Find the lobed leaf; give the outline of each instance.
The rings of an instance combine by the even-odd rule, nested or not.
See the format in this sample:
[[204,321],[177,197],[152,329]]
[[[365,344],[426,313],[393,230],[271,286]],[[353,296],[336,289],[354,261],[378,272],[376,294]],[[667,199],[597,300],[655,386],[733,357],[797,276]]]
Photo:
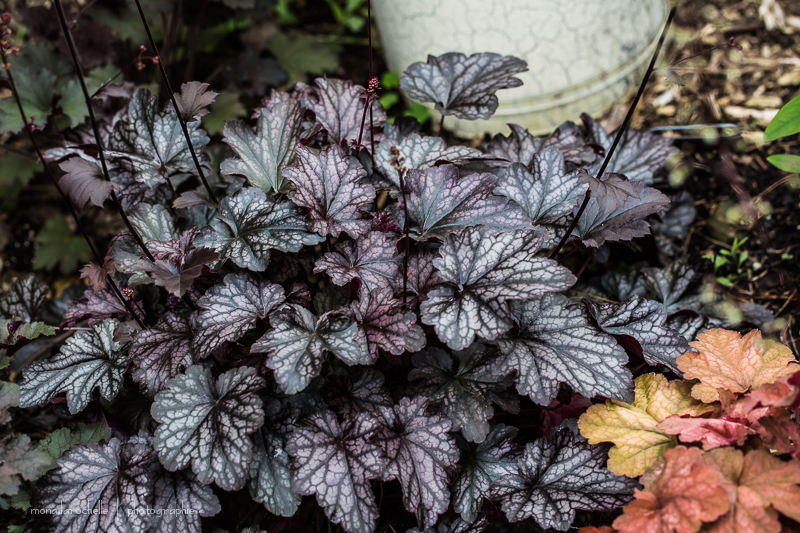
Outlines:
[[292,488],[302,495],[315,494],[318,502],[333,523],[340,524],[347,533],[370,533],[374,530],[378,516],[378,510],[369,480],[379,478],[387,463],[379,447],[369,441],[381,427],[375,417],[365,412],[341,425],[331,411],[322,410],[307,418],[293,433],[287,444],[286,452],[293,457]]
[[326,312],[317,318],[305,308],[292,304],[286,304],[269,318],[272,328],[252,346],[251,352],[267,354],[266,367],[275,371],[275,379],[286,394],[294,394],[305,389],[313,378],[319,375],[326,351],[331,353],[348,365],[363,364],[373,364],[374,358],[362,353],[356,338],[357,326],[348,313],[337,311]]
[[192,341],[192,350],[197,358],[203,358],[227,341],[233,341],[238,339],[255,326],[258,319],[263,319],[285,299],[283,288],[267,281],[259,280],[248,274],[229,274],[223,279],[223,284],[211,287],[196,303],[201,308],[193,314],[191,320],[195,335]]
[[[365,359],[369,357],[376,359],[380,349],[394,356],[400,356],[404,351],[414,352],[420,350],[425,346],[426,340],[423,330],[417,323],[417,315],[412,311],[406,311],[401,300],[394,298],[390,289],[376,289],[368,292],[362,288],[359,294],[359,300],[352,302],[350,306],[358,325],[356,339],[361,347],[362,355]],[[389,357],[390,361],[397,357]]]
[[519,232],[494,234],[486,228],[465,229],[459,236],[447,235],[440,251],[440,257],[432,261],[446,284],[428,293],[428,298],[420,306],[422,323],[434,326],[438,337],[453,350],[463,349],[471,344],[476,335],[489,340],[493,340],[510,329],[513,324],[506,302],[510,300],[528,299],[565,289],[574,283],[575,278],[567,269],[557,265],[555,261],[535,256],[542,239],[534,232]]
[[436,57],[429,55],[426,63],[418,62],[408,66],[400,83],[400,87],[409,93],[409,97],[425,102],[433,102],[437,111],[445,115],[454,115],[458,118],[467,120],[488,119],[498,108],[498,100],[495,94],[497,90],[522,86],[522,81],[512,76],[518,73],[527,71],[527,63],[512,56],[502,56],[492,53],[477,53],[468,57],[461,53],[447,53]]
[[75,414],[85,409],[91,400],[94,389],[99,388],[101,395],[108,400],[113,400],[121,389],[125,372],[129,362],[127,347],[113,340],[114,334],[119,322],[112,319],[103,321],[92,327],[91,331],[78,331],[66,341],[57,354],[49,360],[35,362],[28,367],[20,384],[20,407],[43,406],[57,394],[65,391],[67,403],[70,413]]
[[498,345],[504,358],[498,367],[504,371],[517,371],[517,389],[520,394],[527,394],[538,405],[548,405],[558,392],[560,383],[566,383],[582,395],[588,398],[598,395],[624,400],[632,398],[632,376],[625,366],[628,359],[623,349],[609,336],[602,333],[591,323],[587,312],[580,305],[570,305],[566,297],[559,295],[547,295],[540,298],[512,304],[509,317],[517,326],[516,333],[498,339]]
[[[181,85],[180,92],[174,94],[178,107],[177,111],[181,116],[185,122],[189,123],[209,113],[207,107],[211,105],[219,94],[213,91],[208,90],[209,84],[196,81],[191,81]],[[167,110],[174,110],[171,103],[167,106]]]
[[214,482],[224,490],[239,490],[245,485],[253,457],[253,442],[247,437],[264,424],[264,412],[257,391],[265,387],[265,382],[252,368],[242,367],[224,372],[214,382],[209,372],[196,364],[168,382],[168,387],[156,395],[151,410],[152,417],[160,424],[155,432],[154,447],[163,466],[171,472],[185,468],[190,464],[199,481],[204,484]]
[[238,266],[257,272],[265,271],[271,254],[270,250],[275,249],[285,252],[297,252],[305,245],[315,245],[323,239],[309,232],[307,224],[301,210],[289,200],[280,201],[273,197],[267,197],[264,191],[246,186],[233,196],[227,197],[221,201],[217,216],[210,225],[203,229],[196,240],[196,247],[204,246],[216,250],[223,260],[229,259]]
[[66,173],[59,180],[60,187],[65,191],[76,207],[83,208],[90,199],[95,206],[102,207],[104,202],[111,194],[118,185],[113,182],[105,180],[101,167],[95,163],[79,157],[73,157],[58,165]]
[[46,301],[50,288],[35,276],[31,276],[25,279],[18,278],[11,284],[8,290],[0,294],[0,317],[10,320],[25,322],[33,322],[38,316],[39,312]]
[[[367,93],[363,87],[354,84],[348,80],[317,78],[315,82],[316,88],[307,106],[316,114],[316,119],[325,131],[331,143],[344,146],[354,144],[361,140],[362,144],[371,152],[372,134],[366,121],[362,132],[362,121]],[[382,127],[386,120],[386,114],[382,105],[376,99],[372,99],[370,107],[372,114],[372,123],[377,129]],[[380,134],[374,134],[375,142],[380,142]]]
[[516,522],[532,517],[544,528],[551,528],[561,531],[567,531],[573,523],[577,510],[610,511],[622,506],[630,500],[638,483],[634,480],[612,474],[605,466],[607,446],[591,446],[580,436],[567,427],[561,427],[554,430],[549,441],[543,437],[526,445],[524,455],[517,463],[518,472],[504,475],[492,483],[489,497],[500,500],[502,509],[510,522]]
[[342,231],[355,238],[369,231],[370,222],[362,218],[361,213],[375,197],[375,190],[372,185],[361,183],[367,173],[355,158],[345,154],[338,146],[334,145],[318,151],[303,147],[297,148],[295,165],[284,168],[282,175],[294,184],[296,188],[288,196],[298,205],[309,208],[310,226],[311,230],[323,236],[329,235],[338,236]]
[[369,232],[354,241],[348,241],[336,244],[336,252],[327,253],[315,263],[314,273],[324,272],[328,274],[334,284],[342,286],[355,279],[360,280],[360,287],[367,291],[386,288],[394,281],[402,261],[403,253],[397,254],[397,240],[389,235],[377,232]]
[[167,388],[167,382],[196,361],[192,345],[193,335],[188,318],[173,312],[167,312],[159,320],[155,326],[138,332],[134,337],[130,349],[129,356],[133,365],[132,378],[151,396]]

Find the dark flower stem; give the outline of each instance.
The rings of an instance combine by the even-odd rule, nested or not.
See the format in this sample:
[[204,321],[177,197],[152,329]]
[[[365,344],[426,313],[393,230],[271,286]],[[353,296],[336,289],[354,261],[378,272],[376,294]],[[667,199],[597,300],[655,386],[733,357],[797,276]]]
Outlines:
[[[23,126],[46,172],[62,199],[66,204],[69,209],[74,220],[99,265],[103,265],[104,261],[89,237],[72,202],[60,186],[48,164],[36,140],[21,102],[10,68],[6,68],[6,75],[23,122]],[[145,328],[144,324],[132,307],[131,302],[125,298],[110,275],[107,275],[107,280],[115,294],[134,318],[140,327]],[[4,65],[7,65],[7,58],[4,50],[0,46],[0,56]]]
[[398,172],[404,211],[404,219],[403,232],[405,240],[405,251],[403,259],[403,306],[405,307],[406,304],[407,292],[408,261],[410,253],[409,216],[406,198],[406,190],[404,176],[404,172],[398,168]]
[[180,113],[180,108],[176,100],[165,69],[164,63],[159,56],[158,49],[152,36],[151,32],[141,5],[140,0],[135,0],[136,5],[150,44],[154,54],[159,58],[158,63],[161,74],[174,109],[176,113],[198,174],[211,200],[215,203],[219,203],[205,176],[192,143],[186,123]]
[[[634,111],[643,94],[650,77],[654,69],[655,64],[672,23],[676,10],[674,6],[670,11],[666,22],[661,34],[653,55],[634,99],[629,107],[628,111],[622,125],[618,130],[612,145],[606,154],[600,169],[595,177],[598,181],[604,174],[618,145],[625,134],[630,125]],[[569,239],[571,235],[587,206],[591,196],[591,191],[587,190],[583,201],[578,211],[569,226],[566,232],[557,245],[548,256],[551,259],[555,257]]]
[[441,139],[443,136],[443,126],[445,118],[445,115],[443,114],[442,113],[441,118],[439,125],[438,135]]
[[[67,23],[61,0],[55,0],[56,9],[63,34],[68,46],[84,97],[93,131],[104,177],[107,182],[112,183],[108,170],[98,124],[93,110],[92,99],[85,82],[83,73],[71,33]],[[146,247],[143,240],[128,218],[116,194],[112,187],[110,194],[112,200],[120,214],[128,230],[132,235],[143,252],[150,261],[154,263],[155,259]]]
[[[373,78],[373,65],[372,34],[371,11],[371,0],[367,0],[368,17],[367,21],[368,35],[368,73],[369,81],[371,82]],[[371,147],[371,155],[374,161],[375,148],[374,143],[374,127],[372,107],[370,105],[369,112],[370,117]]]

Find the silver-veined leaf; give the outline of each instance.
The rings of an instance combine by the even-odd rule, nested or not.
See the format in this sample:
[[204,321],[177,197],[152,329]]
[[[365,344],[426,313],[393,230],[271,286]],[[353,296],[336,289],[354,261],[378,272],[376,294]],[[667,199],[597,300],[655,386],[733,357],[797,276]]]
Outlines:
[[396,294],[402,295],[405,288],[407,298],[409,292],[418,302],[427,299],[427,294],[432,290],[440,286],[444,282],[433,264],[437,254],[435,250],[427,249],[420,249],[411,252],[407,262],[407,272],[399,271],[394,281],[393,287]]
[[[412,170],[407,173],[405,179],[409,231],[411,236],[420,240],[435,237],[440,238],[448,233],[459,231],[466,227],[482,225],[501,231],[530,228],[530,221],[515,203],[501,196],[490,196],[496,185],[497,177],[489,173],[473,174],[459,178],[457,168],[450,163],[425,170]],[[398,209],[399,226],[403,227],[404,210]]]
[[293,394],[302,390],[320,373],[325,353],[330,352],[348,365],[363,364],[372,364],[374,359],[362,353],[356,338],[357,326],[349,313],[340,311],[326,312],[317,318],[308,310],[297,305],[287,304],[270,316],[272,328],[251,347],[251,352],[267,354],[266,366],[275,371],[275,379],[286,394]]
[[327,253],[315,263],[314,273],[324,272],[328,274],[334,284],[342,286],[355,279],[359,279],[361,287],[369,291],[389,287],[396,276],[403,257],[403,253],[397,254],[397,240],[389,235],[378,232],[369,232],[356,240],[336,244],[336,252]]
[[[73,301],[62,318],[61,327],[70,327],[86,319],[89,325],[97,324],[108,319],[117,319],[121,321],[125,321],[133,318],[125,304],[120,299],[111,289],[106,288],[99,291],[86,290],[83,297]],[[142,319],[139,304],[134,301],[133,308]]]
[[516,428],[498,424],[488,434],[482,443],[470,443],[456,434],[456,440],[461,453],[458,475],[453,486],[453,509],[460,514],[462,519],[471,523],[477,518],[477,513],[483,501],[488,495],[491,484],[502,476],[517,473],[517,461],[520,455],[518,448],[511,442],[518,432]]
[[221,511],[220,501],[209,486],[200,482],[196,474],[187,469],[171,472],[163,469],[156,459],[153,469],[157,472],[154,482],[154,509],[157,514],[152,519],[150,533],[200,533],[202,529],[200,517],[214,516]]
[[407,67],[399,86],[409,93],[409,97],[425,102],[434,102],[436,110],[445,115],[454,115],[461,119],[473,120],[478,119],[489,119],[498,107],[498,100],[495,94],[497,90],[521,86],[522,81],[512,76],[527,70],[527,64],[519,58],[491,53],[477,53],[468,57],[464,54],[451,52],[436,57],[429,55],[426,63],[418,62]]
[[300,504],[301,497],[291,488],[291,460],[285,450],[287,442],[296,425],[296,410],[283,404],[274,397],[265,402],[264,408],[266,417],[265,425],[253,435],[255,448],[253,461],[250,468],[249,491],[254,500],[262,503],[269,512],[286,517],[293,516]]
[[351,306],[359,328],[357,338],[365,358],[369,353],[373,359],[378,357],[379,348],[391,354],[390,360],[394,360],[405,351],[415,352],[422,349],[425,345],[426,340],[423,330],[417,323],[417,315],[412,311],[407,311],[401,300],[394,297],[391,289],[376,289],[368,292],[362,288],[359,294],[359,300],[352,302]]
[[0,317],[10,320],[26,322],[33,322],[38,316],[39,312],[47,298],[50,288],[35,276],[31,276],[25,279],[18,278],[11,284],[8,290],[0,294]]
[[433,167],[437,162],[444,161],[456,164],[467,162],[471,158],[481,158],[481,152],[473,148],[457,145],[449,147],[441,137],[421,136],[415,132],[401,139],[383,139],[376,150],[375,159],[375,165],[389,184],[395,188],[400,190],[400,184],[398,172],[405,174],[408,170],[425,170]]
[[579,182],[577,171],[567,172],[562,153],[556,148],[549,146],[533,157],[531,171],[519,163],[512,164],[498,181],[494,193],[503,195],[515,201],[534,224],[552,224],[570,214],[577,204],[578,197],[586,192],[587,186]]
[[500,365],[501,369],[517,372],[517,389],[520,394],[527,394],[535,403],[546,406],[557,395],[560,383],[566,383],[588,399],[597,395],[628,401],[633,400],[633,379],[631,373],[624,366],[628,360],[626,353],[611,336],[603,333],[592,324],[586,310],[581,305],[570,305],[568,299],[561,295],[547,295],[539,299],[511,303],[511,315],[517,328],[513,334],[499,339],[498,344],[505,359]]
[[98,444],[78,445],[72,447],[56,461],[58,466],[39,481],[32,499],[32,506],[41,509],[62,509],[63,512],[51,514],[50,530],[54,533],[145,533],[148,529],[150,518],[146,510],[153,507],[154,481],[150,466],[153,459],[153,452],[145,438],[133,437],[124,443],[114,437],[105,445]]
[[51,462],[50,456],[37,445],[33,445],[29,437],[23,434],[13,434],[9,433],[0,438],[0,495],[16,495],[23,480],[34,481],[39,477],[41,469]]
[[307,418],[293,433],[287,444],[286,452],[293,457],[293,469],[292,486],[299,494],[308,495],[314,494],[331,522],[338,524],[348,533],[373,533],[378,516],[378,510],[369,480],[379,478],[386,465],[386,459],[382,454],[380,448],[371,442],[380,425],[379,420],[369,413],[363,413],[340,424],[334,413],[328,410],[322,410]]
[[309,221],[311,230],[323,236],[328,235],[338,236],[342,231],[354,238],[369,231],[371,223],[362,217],[361,213],[375,197],[376,192],[373,186],[362,182],[366,172],[356,158],[345,154],[339,146],[334,145],[319,151],[301,147],[297,149],[295,165],[283,169],[283,175],[296,186],[289,196],[295,203],[310,210]]
[[[344,144],[348,145],[355,144],[361,136],[362,145],[371,151],[372,137],[370,130],[368,116],[362,132],[361,126],[367,93],[363,87],[354,84],[348,80],[318,78],[314,81],[317,87],[308,103],[308,107],[315,113],[317,121],[325,131],[331,143],[340,145]],[[382,135],[378,133],[386,121],[386,115],[384,107],[374,98],[371,105],[372,113],[372,124],[376,127],[375,142],[379,142]]]
[[690,346],[680,333],[666,326],[667,312],[663,304],[637,296],[620,303],[600,304],[586,302],[587,308],[603,331],[613,336],[619,344],[644,359],[650,365],[665,365],[678,375],[682,375],[675,361],[678,356],[690,351]]
[[584,438],[576,434],[568,427],[563,426],[554,430],[549,440],[543,437],[527,445],[523,456],[518,462],[518,472],[500,477],[490,487],[490,498],[500,500],[502,509],[510,522],[517,522],[532,517],[544,528],[553,528],[560,531],[567,531],[573,523],[577,510],[598,511],[611,511],[622,506],[632,499],[634,490],[639,486],[637,480],[612,474],[606,467],[608,445],[590,446]]
[[127,347],[113,340],[114,334],[118,324],[116,320],[110,319],[93,326],[91,331],[78,331],[66,341],[58,353],[49,360],[36,362],[26,369],[23,380],[20,384],[20,406],[27,407],[46,404],[58,393],[65,392],[69,411],[74,414],[83,410],[91,400],[94,389],[99,388],[101,395],[108,400],[113,400],[122,387],[124,373],[127,369],[129,360]]
[[269,261],[271,248],[286,252],[297,252],[305,245],[315,245],[323,239],[309,231],[301,209],[288,200],[280,201],[273,197],[268,197],[262,190],[250,187],[242,188],[236,195],[222,199],[217,216],[208,227],[204,228],[195,241],[195,245],[208,247],[217,251],[222,259],[229,259],[237,265],[255,271],[264,271]]
[[151,410],[152,417],[160,424],[155,431],[154,447],[163,466],[172,473],[189,465],[202,484],[214,482],[223,490],[237,490],[243,487],[249,474],[249,468],[253,458],[253,444],[248,436],[264,424],[264,412],[257,392],[267,384],[252,368],[242,367],[227,371],[213,381],[209,371],[195,365],[169,381],[167,388],[156,395]]
[[152,241],[167,241],[180,238],[180,234],[177,230],[172,217],[168,210],[162,205],[157,204],[139,203],[129,211],[128,215],[131,223],[134,227],[145,243]]
[[690,289],[698,280],[700,273],[688,259],[684,257],[677,260],[664,268],[650,267],[641,269],[643,284],[649,294],[657,301],[664,305],[668,314],[672,314],[682,310],[698,310],[703,303],[700,297],[691,293]]
[[476,336],[493,340],[513,327],[506,301],[534,298],[541,295],[566,289],[575,282],[575,276],[552,260],[534,255],[541,245],[541,237],[535,232],[521,231],[495,234],[484,227],[464,230],[459,236],[448,235],[440,250],[440,257],[433,262],[446,284],[428,293],[428,298],[420,306],[422,323],[434,326],[438,337],[455,351],[468,347]]
[[263,280],[259,280],[248,274],[229,274],[223,279],[223,284],[212,287],[196,302],[200,308],[192,317],[193,328],[196,333],[193,340],[192,349],[198,358],[205,357],[225,342],[239,339],[250,329],[254,327],[257,319],[264,318],[285,299],[283,287]]
[[[630,128],[625,133],[610,161],[606,171],[625,175],[631,181],[640,182],[648,186],[655,182],[655,173],[662,168],[671,155],[677,151],[671,139],[659,136],[655,134]],[[614,136],[610,135],[595,121],[588,114],[582,114],[581,118],[587,131],[586,138],[587,142],[599,144],[604,150],[608,151],[613,143]],[[588,170],[591,175],[596,176],[602,163],[602,159],[598,159]]]
[[[176,113],[172,111],[158,112],[158,98],[146,89],[138,89],[129,103],[127,114],[120,120],[116,122],[110,136],[105,154],[110,160],[129,169],[133,174],[134,179],[152,188],[163,183],[173,174],[196,172],[196,168]],[[210,140],[200,125],[200,121],[187,123],[190,139],[201,165],[208,167],[209,159],[203,150]]]
[[396,479],[400,482],[405,508],[416,515],[420,529],[436,525],[439,515],[449,507],[450,493],[448,486],[448,477],[452,474],[458,458],[458,452],[453,437],[448,433],[451,428],[450,420],[441,415],[425,415],[429,400],[421,397],[412,399],[404,398],[392,408],[380,408],[382,427],[375,439],[389,461],[382,476],[384,480]]
[[282,170],[293,162],[295,149],[299,142],[304,110],[296,99],[275,99],[270,107],[259,108],[258,122],[255,130],[241,121],[231,121],[226,124],[223,131],[223,141],[232,147],[238,157],[224,160],[220,169],[223,174],[246,176],[251,185],[267,192],[283,193],[290,189],[290,185],[281,174]]
[[453,431],[460,431],[466,440],[474,442],[482,442],[489,432],[489,421],[494,415],[493,403],[497,403],[507,411],[514,413],[518,411],[518,398],[515,394],[512,401],[505,401],[502,397],[506,389],[513,384],[513,379],[499,372],[496,366],[496,354],[479,343],[475,343],[467,349],[455,352],[451,355],[439,348],[431,348],[415,354],[412,358],[413,369],[408,376],[410,381],[423,380],[417,385],[416,392],[428,397],[433,407],[440,407],[442,411],[451,421]]
[[377,415],[380,407],[393,407],[393,402],[387,390],[384,386],[385,378],[381,372],[370,367],[357,367],[354,371],[328,375],[326,382],[325,397],[327,403],[346,419],[350,418],[355,419],[361,412],[370,412]]
[[132,378],[140,384],[150,396],[166,388],[167,382],[196,361],[192,347],[193,334],[188,318],[173,312],[167,312],[159,320],[155,326],[140,331],[134,336],[128,356],[133,364]]

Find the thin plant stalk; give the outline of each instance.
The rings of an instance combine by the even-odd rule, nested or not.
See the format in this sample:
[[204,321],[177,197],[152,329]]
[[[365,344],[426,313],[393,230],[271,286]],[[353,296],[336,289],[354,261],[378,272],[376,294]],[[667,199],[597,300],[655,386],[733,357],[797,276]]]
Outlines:
[[211,200],[215,203],[219,203],[213,191],[206,178],[192,143],[186,123],[182,116],[167,74],[164,66],[164,62],[160,59],[158,49],[154,40],[141,5],[140,0],[135,0],[136,5],[150,44],[154,54],[159,57],[158,64],[172,104],[177,116],[198,174]]
[[[642,96],[651,75],[654,70],[654,66],[672,23],[676,10],[674,6],[670,11],[666,22],[661,34],[653,55],[634,99],[629,107],[628,111],[622,125],[618,130],[612,145],[606,154],[602,164],[595,178],[600,180],[604,174],[618,145],[630,126],[631,120],[636,107]],[[557,245],[548,256],[553,259],[569,239],[572,233],[585,210],[591,197],[591,191],[587,190],[583,201],[578,211],[574,217],[566,232]]]
[[[97,147],[104,178],[107,182],[112,183],[107,166],[97,120],[93,110],[92,99],[85,82],[83,72],[66,18],[61,0],[54,0],[60,24],[72,58],[84,97]],[[128,218],[115,192],[111,188],[110,195],[112,200],[120,214],[127,228],[134,238],[141,249],[150,261],[154,263],[155,259],[148,250],[143,240]]]
[[443,137],[443,126],[445,118],[445,116],[442,112],[440,123],[439,124],[438,135],[440,138]]
[[[98,264],[102,265],[104,261],[89,237],[72,202],[60,186],[48,164],[36,140],[21,102],[10,68],[6,68],[6,75],[23,122],[23,126],[46,172],[62,199],[66,204],[81,233],[88,245]],[[141,328],[145,328],[144,324],[133,308],[130,301],[124,297],[109,273],[107,280],[113,291]],[[7,65],[7,58],[4,50],[0,49],[0,55],[4,65]]]
[[[371,19],[371,0],[367,0],[368,17],[367,21],[368,37],[368,76],[371,83],[374,75],[373,72],[372,28]],[[372,106],[370,106],[369,111],[370,118],[371,146],[371,155],[374,161],[375,148],[374,141],[374,127]]]

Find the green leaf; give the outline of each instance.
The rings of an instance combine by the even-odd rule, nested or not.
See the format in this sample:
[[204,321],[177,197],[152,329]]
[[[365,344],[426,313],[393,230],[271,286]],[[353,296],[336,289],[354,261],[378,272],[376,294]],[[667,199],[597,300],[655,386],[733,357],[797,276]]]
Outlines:
[[266,46],[289,75],[288,83],[292,85],[297,81],[306,82],[308,73],[316,75],[334,71],[339,67],[338,55],[341,48],[337,45],[321,42],[313,35],[299,34],[291,36],[280,33],[270,39]]
[[73,234],[63,216],[57,215],[49,219],[34,240],[39,245],[33,267],[38,270],[42,269],[49,270],[60,264],[60,273],[65,274],[76,271],[79,266],[90,261],[91,257],[90,249],[82,237]]
[[[776,154],[768,157],[766,160],[781,170],[792,173],[800,173],[800,156],[785,154]],[[800,125],[799,121],[797,125]]]
[[[10,504],[14,509],[18,509],[27,512],[31,507],[31,498],[32,494],[25,490],[19,488],[18,493],[11,497]],[[8,531],[11,531],[10,527]]]
[[[15,83],[26,117],[30,121],[30,116],[34,116],[33,123],[39,126],[43,125],[51,113],[54,88],[57,84],[57,77],[48,71],[42,70],[37,72],[26,69],[13,71]],[[23,128],[23,122],[15,99],[11,96],[0,100],[0,133],[17,132]]]
[[3,369],[9,366],[10,362],[9,356],[5,355],[5,350],[0,350],[0,369]]
[[386,72],[381,75],[380,83],[383,89],[387,90],[391,90],[399,88],[400,84],[400,77],[396,73],[390,72]]
[[431,113],[429,108],[422,104],[416,103],[412,103],[406,111],[405,110],[404,116],[410,116],[415,118],[420,124],[424,124],[430,117]]
[[[15,153],[7,152],[0,155],[0,168],[4,169],[0,175],[0,206],[4,211],[12,208],[15,200],[19,193],[24,189],[34,176],[35,172],[41,168],[38,164],[35,158],[27,158]],[[2,107],[4,100],[0,102],[0,107]]]
[[0,481],[0,495],[15,495],[23,479],[30,481],[39,478],[39,469],[49,461],[49,457],[37,447],[32,445],[29,436],[22,434],[8,435],[0,440]]
[[84,445],[109,440],[112,434],[111,429],[103,421],[89,424],[79,423],[72,429],[65,427],[52,432],[39,442],[40,449],[54,461],[46,467],[49,469],[55,467],[55,460],[59,458],[73,445]]
[[63,114],[67,116],[70,122],[69,126],[74,127],[82,123],[88,115],[84,97],[78,81],[73,79],[61,80],[55,90],[56,94],[60,96],[55,106],[61,109]]
[[225,124],[230,121],[239,118],[245,117],[248,114],[245,108],[238,99],[238,94],[233,92],[226,91],[222,91],[217,97],[215,102],[210,106],[210,113],[201,118],[202,124],[210,136],[222,133]]
[[768,126],[764,134],[764,142],[768,142],[800,132],[800,96],[797,96],[781,108],[777,115],[773,119]]

